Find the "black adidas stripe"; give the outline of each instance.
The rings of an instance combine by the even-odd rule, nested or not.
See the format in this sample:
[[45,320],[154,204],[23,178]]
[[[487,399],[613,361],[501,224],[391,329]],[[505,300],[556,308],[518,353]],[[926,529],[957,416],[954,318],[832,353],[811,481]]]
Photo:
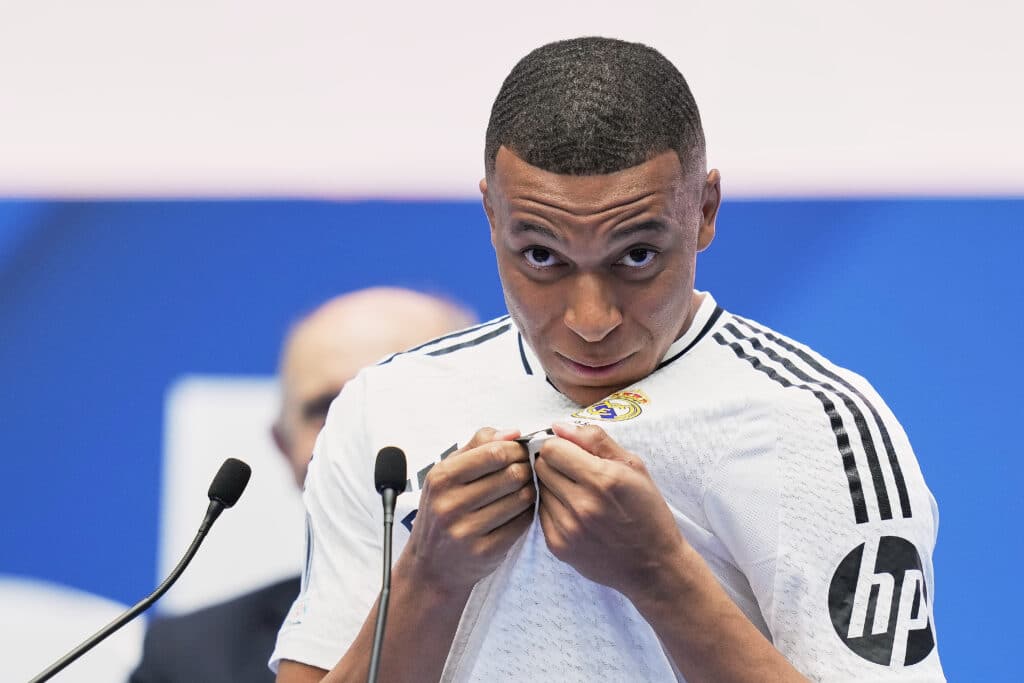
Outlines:
[[517,333],[519,351],[524,370],[527,375],[533,375],[532,369],[528,361],[525,350],[522,335]]
[[507,314],[496,319],[489,321],[464,329],[436,338],[427,341],[415,347],[395,353],[378,363],[378,365],[386,365],[399,356],[416,352],[421,350],[428,346],[470,334],[483,328],[508,320],[511,317]]
[[723,326],[739,339],[748,341],[753,348],[784,367],[793,375],[803,382],[817,385],[842,401],[853,417],[867,460],[877,500],[880,517],[884,519],[892,519],[892,512],[890,502],[874,442],[864,414],[849,395],[836,389],[833,385],[811,376],[802,371],[789,359],[782,356],[773,349],[765,345],[758,339],[746,336],[731,323]]
[[426,355],[434,357],[448,354],[463,349],[473,347],[507,332],[511,329],[511,323],[506,324],[481,336],[475,338],[452,346],[430,351]]
[[717,342],[732,349],[736,356],[746,361],[753,367],[784,387],[793,387],[811,392],[821,403],[830,422],[837,444],[847,478],[856,522],[863,523],[869,520],[862,486],[847,431],[833,401],[824,392],[813,386],[805,384],[798,385],[781,376],[776,370],[763,364],[761,360],[746,353],[739,343],[727,340],[719,331],[711,336]]
[[738,316],[732,316],[738,321],[756,333],[797,356],[817,372],[838,383],[861,400],[870,412],[881,437],[896,487],[903,518],[912,518],[912,513],[906,481],[888,430],[883,419],[874,405],[860,391],[841,376],[827,369],[812,356],[802,349]]

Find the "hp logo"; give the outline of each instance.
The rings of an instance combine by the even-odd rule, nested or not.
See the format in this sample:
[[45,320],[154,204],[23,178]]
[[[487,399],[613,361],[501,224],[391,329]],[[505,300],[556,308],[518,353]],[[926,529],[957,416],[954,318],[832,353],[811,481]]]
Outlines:
[[931,624],[931,611],[920,556],[915,546],[901,537],[884,536],[861,544],[844,558],[834,573],[829,589],[828,606],[833,625],[839,638],[857,655],[877,664],[893,667],[914,665],[923,660],[934,649],[934,636]]

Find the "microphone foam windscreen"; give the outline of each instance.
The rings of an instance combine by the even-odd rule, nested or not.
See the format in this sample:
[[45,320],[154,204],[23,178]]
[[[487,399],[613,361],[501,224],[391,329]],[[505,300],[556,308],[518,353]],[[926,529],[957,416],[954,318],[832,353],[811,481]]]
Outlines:
[[378,452],[375,464],[375,487],[379,493],[387,487],[399,492],[404,490],[407,477],[407,469],[406,456],[402,450],[393,446],[388,446],[383,448]]
[[227,508],[232,507],[238,500],[245,488],[251,475],[251,468],[243,461],[229,457],[224,462],[213,479],[208,492],[208,497],[212,500],[217,500]]

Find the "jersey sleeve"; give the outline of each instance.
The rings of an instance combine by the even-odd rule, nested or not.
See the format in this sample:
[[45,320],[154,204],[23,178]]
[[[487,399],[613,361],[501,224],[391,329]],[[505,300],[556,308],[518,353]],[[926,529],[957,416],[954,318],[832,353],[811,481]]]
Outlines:
[[904,431],[872,388],[862,379],[849,376],[841,387],[835,381],[784,395],[772,408],[775,442],[760,451],[725,455],[709,478],[703,503],[709,523],[749,582],[776,647],[802,673],[813,681],[945,681],[937,653],[931,606],[934,600],[932,559],[937,529],[937,510]]
[[365,405],[365,375],[361,374],[348,383],[330,408],[324,428],[318,437],[306,479],[303,498],[306,509],[306,554],[300,592],[281,627],[270,663],[275,672],[281,659],[288,659],[326,670],[332,669],[354,640],[378,595],[382,556],[382,543],[373,482],[373,454],[369,452],[363,409]]

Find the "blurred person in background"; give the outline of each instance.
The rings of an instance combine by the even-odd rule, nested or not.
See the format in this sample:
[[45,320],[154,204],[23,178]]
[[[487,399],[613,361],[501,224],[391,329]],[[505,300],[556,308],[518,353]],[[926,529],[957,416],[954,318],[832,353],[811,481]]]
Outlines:
[[[358,371],[390,355],[473,323],[473,315],[453,302],[413,291],[395,288],[372,288],[332,298],[296,324],[285,338],[279,366],[281,401],[279,414],[271,429],[275,445],[288,462],[298,488],[302,488],[313,447],[333,399]],[[275,638],[286,612],[300,591],[300,578],[296,576],[225,602],[187,614],[155,619],[147,631],[141,663],[130,678],[131,683],[255,683],[275,680],[267,665]]]

